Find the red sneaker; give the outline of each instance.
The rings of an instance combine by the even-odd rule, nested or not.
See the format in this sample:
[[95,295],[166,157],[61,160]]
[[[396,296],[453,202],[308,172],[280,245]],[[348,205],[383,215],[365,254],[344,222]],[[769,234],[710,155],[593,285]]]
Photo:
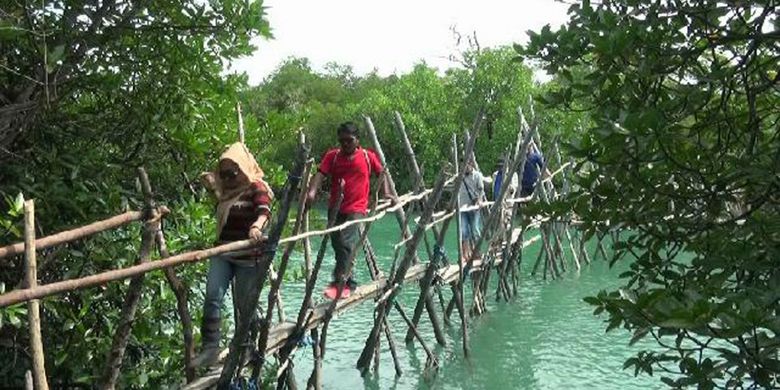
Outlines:
[[[326,287],[324,291],[324,296],[329,299],[335,300],[338,295],[339,284],[333,282]],[[348,285],[344,285],[341,294],[340,299],[344,299],[350,296],[352,291]]]

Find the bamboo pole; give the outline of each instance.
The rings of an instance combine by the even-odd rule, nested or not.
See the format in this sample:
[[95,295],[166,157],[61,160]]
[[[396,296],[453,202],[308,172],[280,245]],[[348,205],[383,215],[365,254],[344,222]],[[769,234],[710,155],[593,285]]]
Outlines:
[[[302,300],[294,328],[293,334],[301,336],[314,313],[312,309],[312,296],[327,247],[328,240],[332,238],[328,235],[323,237],[312,269],[311,276],[306,283],[304,297]],[[344,190],[342,181],[338,196],[334,205],[328,212],[328,217],[327,228],[334,226],[343,198]],[[294,351],[295,345],[288,340],[282,347],[279,352],[279,361],[285,364]],[[314,370],[321,370],[322,359],[324,355],[324,351],[322,348],[321,335],[318,334],[319,346],[317,360],[315,364]],[[261,351],[266,349],[268,344],[268,335],[263,334],[260,339],[259,345]],[[283,375],[288,371],[284,370],[280,372]],[[313,372],[312,375],[322,375]]]
[[[286,223],[295,192],[300,182],[305,162],[308,157],[308,151],[304,145],[299,145],[295,166],[288,177],[276,223],[273,226],[264,245],[264,251],[260,259],[256,260],[256,279],[258,283],[252,285],[244,306],[241,311],[245,313],[252,313],[257,306],[262,284],[265,280],[270,265],[273,260],[282,231]],[[218,389],[226,389],[239,369],[239,360],[248,337],[252,316],[247,314],[236,327],[235,333],[230,345],[230,350],[218,382]]]
[[[391,331],[390,325],[386,318],[384,320],[383,329],[391,354],[393,360],[396,377],[400,377],[403,373],[398,356],[395,344],[395,341]],[[369,239],[364,242],[364,248],[365,258],[369,271],[369,273],[373,281],[378,281],[381,277],[380,271],[376,261],[376,257]]]
[[[122,214],[118,215],[77,228],[61,232],[48,236],[36,240],[36,250],[40,250],[76,240],[108,230],[123,226],[130,223],[141,220],[144,216],[144,212],[140,211],[129,211]],[[0,247],[0,258],[12,256],[23,253],[25,249],[24,241],[3,247]]]
[[245,136],[244,125],[241,107],[240,102],[236,102],[236,110],[238,121],[238,134],[239,142],[244,143],[245,143]]
[[[411,265],[412,259],[416,252],[416,247],[425,231],[424,225],[430,221],[432,216],[434,207],[440,198],[443,188],[445,180],[445,175],[440,175],[432,194],[428,199],[421,218],[422,226],[418,226],[413,235],[413,238],[407,246],[402,260],[391,277],[391,281],[388,285],[390,286],[403,284],[406,272]],[[388,313],[391,306],[387,304],[394,301],[397,290],[395,290],[390,295],[387,302],[380,305],[377,309],[377,317],[375,321],[362,353],[358,360],[357,367],[361,372],[365,372],[369,367],[369,362],[376,344],[377,335],[380,331],[383,319]]]
[[[44,352],[42,342],[41,331],[40,308],[38,300],[32,300],[28,302],[28,313],[29,333],[32,356],[31,355],[35,388],[41,390],[48,390],[48,383],[46,378]],[[28,200],[24,202],[24,240],[26,267],[26,271],[25,275],[28,288],[34,288],[37,284],[37,266],[36,251],[35,228],[35,209],[33,200]]]
[[35,390],[34,387],[34,382],[32,372],[28,369],[25,374],[25,389],[28,390]]
[[[463,287],[465,279],[468,276],[464,274],[462,246],[461,247],[462,228],[460,221],[460,217],[459,186],[454,188],[454,206],[457,240],[457,249],[458,257],[457,261],[459,278],[452,287],[453,299],[458,310],[461,323],[462,342],[464,357],[468,358],[469,354],[469,348],[467,324],[464,302],[464,291]],[[457,134],[453,132],[452,139],[452,152],[453,164],[456,174],[460,176],[459,162],[457,144]]]
[[[428,313],[434,332],[437,342],[442,346],[446,346],[446,338],[429,292],[432,287],[437,291],[441,302],[443,299],[440,290],[433,285],[433,272],[440,257],[439,251],[432,252],[428,243],[426,234],[424,238],[428,254],[430,271],[422,280],[420,284],[420,297],[413,313],[412,320],[412,324],[417,326],[421,317],[423,305]],[[425,191],[424,180],[413,149],[409,140],[401,115],[396,110],[394,113],[395,127],[399,134],[412,171],[415,185],[414,188],[416,192]],[[413,337],[412,329],[408,329],[405,340],[408,343],[412,341]],[[439,235],[438,229],[434,226],[431,226],[435,237]]]

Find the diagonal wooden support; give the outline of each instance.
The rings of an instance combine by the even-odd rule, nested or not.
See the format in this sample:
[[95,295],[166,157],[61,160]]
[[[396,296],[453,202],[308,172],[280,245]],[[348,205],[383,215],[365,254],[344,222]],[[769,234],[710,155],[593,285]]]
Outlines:
[[[314,311],[311,310],[313,292],[326,251],[330,235],[326,235],[322,237],[314,265],[311,271],[311,275],[306,284],[304,298],[303,298],[296,322],[293,328],[294,334],[299,335],[305,331],[305,326],[309,323],[310,317]],[[294,350],[295,344],[290,339],[285,344],[279,351],[279,359],[284,362],[288,359]],[[268,350],[269,334],[261,337],[259,344],[259,351]],[[327,226],[329,228],[335,224],[336,216],[336,211],[329,212]],[[337,199],[335,206],[332,210],[338,210],[343,200],[343,188],[342,188]],[[318,360],[315,365],[315,370],[321,367],[321,361],[323,354],[323,350],[318,350]]]
[[[418,226],[407,246],[402,260],[391,277],[391,282],[387,285],[392,286],[403,284],[405,275],[411,264],[419,242],[425,232],[425,225],[431,221],[435,205],[438,201],[442,192],[445,180],[445,175],[440,175],[434,188],[432,193],[427,201]],[[389,295],[388,299],[377,307],[377,314],[374,324],[366,342],[357,364],[357,368],[362,372],[366,372],[369,368],[370,360],[376,346],[376,341],[385,317],[391,309],[391,302],[393,302],[398,290],[394,288]]]
[[[429,291],[432,287],[436,292],[443,310],[443,297],[439,288],[433,284],[433,273],[431,275],[424,277],[420,284],[421,293],[420,295],[421,299],[415,308],[412,319],[412,322],[416,327],[419,322],[422,313],[419,305],[424,304],[433,328],[438,343],[443,346],[446,346],[446,342],[438,316],[434,308],[434,304]],[[399,134],[414,178],[414,191],[419,192],[425,190],[424,179],[401,116],[397,111],[394,114],[394,119],[395,127]],[[443,260],[441,257],[441,243],[437,243],[432,250],[428,242],[427,234],[424,238],[428,255],[430,262],[429,268],[434,269],[438,260]],[[405,339],[407,343],[411,342],[414,336],[411,327],[407,332]],[[433,225],[432,230],[434,237],[439,237],[439,230]]]

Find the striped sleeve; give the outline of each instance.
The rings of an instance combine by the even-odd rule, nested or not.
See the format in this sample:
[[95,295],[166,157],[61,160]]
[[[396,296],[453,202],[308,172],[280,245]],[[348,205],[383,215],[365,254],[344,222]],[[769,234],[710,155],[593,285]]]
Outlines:
[[262,181],[257,182],[253,183],[253,187],[254,191],[252,197],[252,202],[257,212],[262,215],[270,216],[271,212],[271,204],[272,200],[266,183]]

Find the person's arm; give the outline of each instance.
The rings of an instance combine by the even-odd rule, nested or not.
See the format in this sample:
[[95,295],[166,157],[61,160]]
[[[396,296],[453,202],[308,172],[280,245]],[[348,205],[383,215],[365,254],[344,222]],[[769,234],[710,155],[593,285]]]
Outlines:
[[322,172],[318,171],[310,181],[309,185],[306,199],[306,203],[307,207],[311,205],[316,199],[317,192],[318,192],[322,182],[325,176]]
[[262,230],[265,226],[268,221],[268,216],[262,213],[258,218],[252,225],[249,232],[249,237],[255,240],[259,241],[265,238],[263,235]]
[[378,184],[382,186],[383,198],[390,200],[391,204],[395,205],[398,201],[397,195],[394,191],[389,173],[385,168],[380,160],[378,155],[372,150],[368,149],[366,153],[370,166],[370,170],[376,174],[381,182]]
[[483,198],[485,195],[485,178],[482,174],[481,172],[474,170],[475,174],[478,175],[476,182],[477,189],[477,193],[479,198]]
[[384,198],[390,200],[393,205],[398,203],[398,197],[394,192],[392,188],[391,181],[389,176],[384,169],[380,174],[380,179],[382,187],[383,193]]
[[255,187],[255,191],[252,197],[252,201],[259,215],[256,221],[251,226],[249,232],[249,237],[258,241],[265,239],[262,232],[268,222],[271,212],[270,206],[272,201],[272,196],[264,180],[253,184]]

